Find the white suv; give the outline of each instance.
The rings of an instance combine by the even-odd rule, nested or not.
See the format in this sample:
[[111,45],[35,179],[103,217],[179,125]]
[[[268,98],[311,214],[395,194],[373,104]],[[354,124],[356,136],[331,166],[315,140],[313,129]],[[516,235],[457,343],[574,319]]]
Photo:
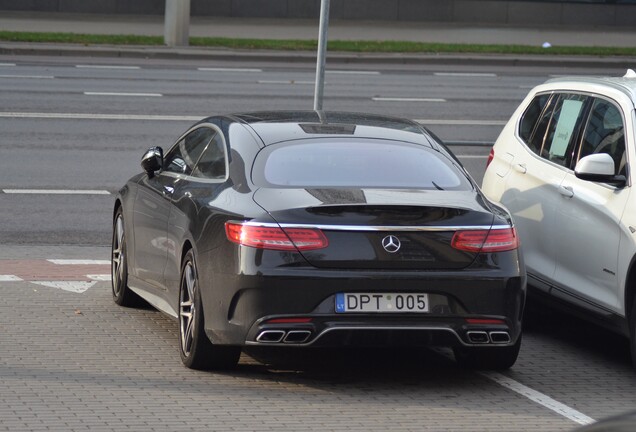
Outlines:
[[573,305],[587,317],[630,337],[632,360],[636,368],[636,195],[632,190],[636,177],[636,145],[635,136],[636,73],[630,70],[623,78],[574,77],[553,79],[533,89],[517,109],[497,140],[490,154],[482,188],[486,196],[508,208],[513,216],[524,254],[531,291],[557,304]]

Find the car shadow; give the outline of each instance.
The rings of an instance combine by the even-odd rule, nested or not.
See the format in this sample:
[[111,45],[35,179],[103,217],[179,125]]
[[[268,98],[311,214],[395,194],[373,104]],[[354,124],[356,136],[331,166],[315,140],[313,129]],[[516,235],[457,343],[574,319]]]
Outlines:
[[[462,375],[461,370],[454,361],[450,350],[418,348],[319,348],[252,347],[244,349],[239,366],[233,373],[272,378],[279,381],[284,375],[294,380],[302,379],[342,384],[361,383],[416,385],[426,382],[448,379],[448,375]],[[466,375],[472,372],[466,369]]]
[[631,361],[629,341],[626,337],[588,321],[550,306],[541,301],[529,299],[526,305],[523,330],[524,334],[538,336],[553,340],[564,346],[568,346],[588,356],[593,356],[605,362],[619,366],[629,366]]

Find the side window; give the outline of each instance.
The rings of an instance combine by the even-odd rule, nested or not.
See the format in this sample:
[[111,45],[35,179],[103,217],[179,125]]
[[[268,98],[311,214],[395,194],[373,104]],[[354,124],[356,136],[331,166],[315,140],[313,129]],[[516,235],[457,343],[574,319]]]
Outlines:
[[552,115],[553,101],[551,104],[551,98],[555,100],[557,97],[552,98],[552,94],[543,94],[535,97],[530,104],[524,113],[520,122],[519,135],[529,148],[537,154],[540,154],[546,130]]
[[225,145],[221,135],[222,134],[216,133],[203,153],[192,173],[194,177],[214,179],[224,179],[226,176],[226,156]]
[[562,166],[569,167],[572,160],[574,149],[584,110],[584,106],[588,96],[572,94],[561,94],[555,104],[551,119],[546,132],[540,155],[543,158]]
[[209,128],[205,127],[201,127],[191,132],[176,144],[168,153],[164,159],[164,171],[190,175],[198,159],[212,136],[215,132]]
[[624,124],[620,109],[611,102],[601,99],[595,99],[583,133],[583,137],[579,154],[579,159],[588,155],[596,153],[607,153],[613,158],[615,165],[615,174],[625,174],[626,159],[625,154]]

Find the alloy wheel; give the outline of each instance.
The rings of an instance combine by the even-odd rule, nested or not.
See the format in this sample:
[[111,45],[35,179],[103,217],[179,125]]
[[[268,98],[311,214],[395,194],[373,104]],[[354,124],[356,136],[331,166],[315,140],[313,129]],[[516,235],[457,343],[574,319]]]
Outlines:
[[112,249],[112,262],[111,266],[112,278],[112,287],[114,296],[119,298],[124,282],[124,273],[126,270],[126,260],[124,242],[124,229],[123,216],[119,214],[116,220],[114,231]]
[[196,319],[195,295],[196,287],[196,271],[192,261],[188,261],[185,265],[181,283],[180,298],[180,324],[181,348],[184,355],[189,356],[192,349]]

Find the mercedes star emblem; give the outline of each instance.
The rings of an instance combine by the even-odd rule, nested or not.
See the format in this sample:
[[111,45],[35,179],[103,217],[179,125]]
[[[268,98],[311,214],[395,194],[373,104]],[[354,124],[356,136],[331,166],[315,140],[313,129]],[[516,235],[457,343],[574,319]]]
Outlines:
[[397,237],[393,235],[390,235],[383,238],[382,243],[383,248],[389,253],[395,253],[399,250],[401,246],[401,242],[400,241]]

